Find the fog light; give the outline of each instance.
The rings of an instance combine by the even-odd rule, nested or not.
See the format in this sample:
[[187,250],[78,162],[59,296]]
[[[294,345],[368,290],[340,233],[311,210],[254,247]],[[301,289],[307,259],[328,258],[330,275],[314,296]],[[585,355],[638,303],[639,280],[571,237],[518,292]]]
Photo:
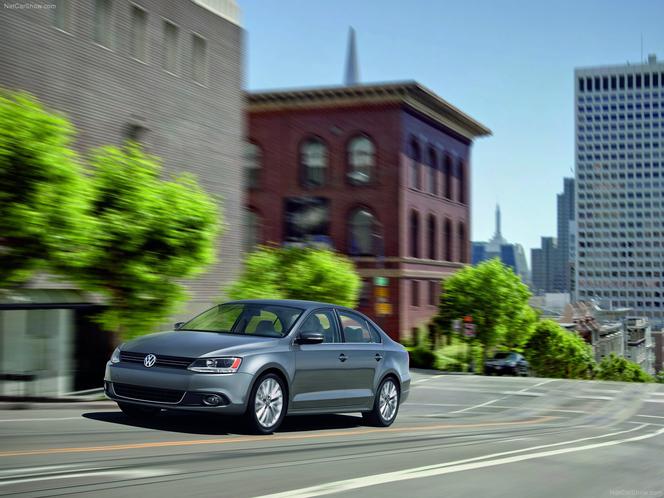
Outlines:
[[203,398],[203,402],[205,405],[212,406],[217,406],[221,404],[222,403],[222,399],[220,396],[216,395],[208,395]]

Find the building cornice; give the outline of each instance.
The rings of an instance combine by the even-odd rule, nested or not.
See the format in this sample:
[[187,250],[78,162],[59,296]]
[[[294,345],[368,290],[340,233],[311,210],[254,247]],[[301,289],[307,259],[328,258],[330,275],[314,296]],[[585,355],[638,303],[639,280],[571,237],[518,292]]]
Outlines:
[[318,109],[322,108],[393,104],[405,106],[452,130],[469,139],[490,135],[492,131],[425,87],[414,81],[386,83],[346,86],[337,86],[250,92],[247,95],[249,111],[253,113],[299,109]]

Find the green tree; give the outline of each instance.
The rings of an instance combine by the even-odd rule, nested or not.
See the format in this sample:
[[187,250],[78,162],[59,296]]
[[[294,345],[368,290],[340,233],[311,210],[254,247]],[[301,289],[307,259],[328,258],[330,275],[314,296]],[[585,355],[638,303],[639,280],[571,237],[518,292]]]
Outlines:
[[272,247],[262,246],[247,256],[243,272],[238,280],[228,289],[228,294],[234,299],[255,299],[262,298],[285,299],[300,299],[326,302],[351,307],[356,307],[361,281],[352,262],[344,256],[329,250],[310,247]]
[[590,346],[581,338],[575,334],[566,330],[554,321],[548,320],[538,322],[533,333],[525,346],[525,355],[532,369],[540,376],[560,378],[588,378],[592,375],[595,365]]
[[35,270],[48,268],[55,271],[65,261],[69,266],[79,260],[78,255],[85,245],[85,237],[89,230],[86,214],[88,203],[88,183],[71,148],[73,128],[65,118],[47,111],[34,99],[26,94],[1,93],[0,101],[0,290],[18,284],[29,278]]
[[183,175],[168,181],[159,179],[160,165],[156,158],[145,154],[137,144],[127,144],[124,148],[108,147],[97,150],[91,158],[93,184],[90,216],[93,220],[94,232],[89,238],[89,246],[83,258],[83,264],[70,269],[70,273],[83,288],[103,295],[109,307],[99,318],[103,326],[125,339],[150,331],[173,313],[186,294],[178,280],[195,276],[214,260],[214,245],[219,226],[219,215],[216,203],[202,190],[191,176]]
[[528,304],[530,293],[519,277],[508,267],[503,265],[497,258],[474,266],[467,266],[457,272],[443,282],[438,315],[434,318],[439,330],[449,331],[453,320],[471,316],[476,328],[475,340],[482,346],[482,359],[486,358],[487,350],[502,343],[507,336],[511,344],[521,344],[530,331],[534,315]]
[[596,380],[635,382],[652,382],[654,379],[642,369],[639,365],[624,358],[611,353],[609,356],[603,358],[601,362],[598,364],[595,376]]

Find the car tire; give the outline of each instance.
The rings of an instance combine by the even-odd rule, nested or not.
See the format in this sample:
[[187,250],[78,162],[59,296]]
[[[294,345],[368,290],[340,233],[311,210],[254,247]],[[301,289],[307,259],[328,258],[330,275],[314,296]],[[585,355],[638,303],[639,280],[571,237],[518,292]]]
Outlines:
[[119,407],[124,414],[131,418],[143,420],[148,419],[156,415],[159,411],[161,410],[157,408],[138,405],[127,403],[117,402]]
[[281,424],[286,414],[288,405],[287,394],[284,383],[278,375],[269,373],[261,376],[254,384],[249,395],[245,416],[247,427],[250,432],[255,434],[266,435],[272,434]]
[[373,408],[370,412],[363,412],[362,415],[366,423],[373,426],[380,427],[388,427],[393,423],[397,416],[400,403],[400,392],[398,384],[393,377],[386,377],[380,384],[375,397]]

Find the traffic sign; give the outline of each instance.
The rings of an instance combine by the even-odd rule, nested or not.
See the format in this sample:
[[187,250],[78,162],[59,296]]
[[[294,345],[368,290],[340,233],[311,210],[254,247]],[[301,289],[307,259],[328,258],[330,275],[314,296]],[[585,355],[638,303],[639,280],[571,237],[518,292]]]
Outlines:
[[375,278],[374,276],[374,285],[380,287],[387,287],[389,284],[389,278],[380,276],[376,276]]

